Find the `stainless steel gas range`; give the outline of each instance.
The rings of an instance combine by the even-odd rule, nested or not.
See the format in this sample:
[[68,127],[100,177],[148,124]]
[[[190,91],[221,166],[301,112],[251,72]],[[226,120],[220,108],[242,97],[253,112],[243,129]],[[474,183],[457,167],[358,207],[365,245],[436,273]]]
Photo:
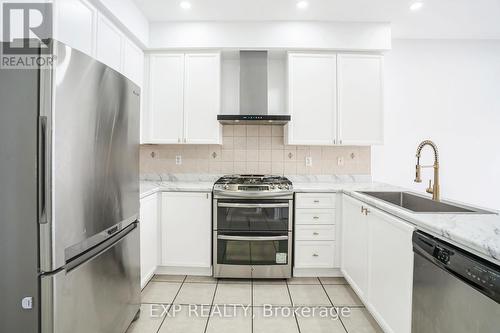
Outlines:
[[221,177],[215,184],[213,191],[213,264],[215,277],[236,278],[291,278],[292,260],[293,194],[292,184],[286,177],[261,175],[233,175]]

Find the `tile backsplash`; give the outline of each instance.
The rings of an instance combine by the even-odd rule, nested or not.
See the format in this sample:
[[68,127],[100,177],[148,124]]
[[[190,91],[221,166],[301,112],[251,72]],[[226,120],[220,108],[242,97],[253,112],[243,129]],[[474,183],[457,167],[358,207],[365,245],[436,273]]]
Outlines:
[[[320,175],[371,174],[371,151],[369,146],[293,146],[284,144],[284,127],[279,125],[223,125],[223,145],[142,145],[140,163],[141,174],[158,173],[189,173],[234,174],[249,173],[297,175]],[[310,157],[312,161],[311,166],[306,166],[306,157]]]

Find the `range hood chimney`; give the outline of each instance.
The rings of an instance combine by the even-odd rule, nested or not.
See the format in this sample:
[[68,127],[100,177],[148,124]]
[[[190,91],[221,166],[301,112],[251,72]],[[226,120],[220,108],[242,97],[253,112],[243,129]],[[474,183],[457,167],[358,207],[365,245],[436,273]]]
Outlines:
[[286,124],[290,119],[290,115],[268,115],[268,51],[240,51],[240,83],[239,87],[240,93],[239,95],[240,109],[238,114],[224,115],[218,115],[217,119],[224,124]]

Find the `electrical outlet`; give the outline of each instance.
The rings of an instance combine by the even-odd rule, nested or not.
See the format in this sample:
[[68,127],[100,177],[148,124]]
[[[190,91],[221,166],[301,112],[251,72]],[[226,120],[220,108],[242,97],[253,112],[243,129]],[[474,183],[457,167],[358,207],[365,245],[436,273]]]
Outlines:
[[338,156],[337,162],[338,166],[343,166],[344,164],[344,159],[341,155],[339,158]]
[[181,165],[182,163],[182,157],[181,155],[177,155],[175,158],[175,164],[177,165]]
[[307,167],[311,167],[312,165],[312,157],[308,156],[309,157],[305,157],[305,164]]

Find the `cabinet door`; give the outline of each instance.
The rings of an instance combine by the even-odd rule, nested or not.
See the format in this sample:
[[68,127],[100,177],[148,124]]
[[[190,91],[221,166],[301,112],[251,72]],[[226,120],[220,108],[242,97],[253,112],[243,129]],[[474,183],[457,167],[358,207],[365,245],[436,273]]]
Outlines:
[[144,55],[142,50],[138,47],[130,40],[124,37],[122,65],[122,73],[139,86],[142,87],[143,83],[144,61]]
[[159,233],[158,198],[156,194],[153,194],[140,200],[140,248],[141,270],[141,286],[144,286],[154,273],[159,262],[158,258],[159,250],[158,244],[159,238]]
[[369,266],[368,301],[372,306],[374,314],[385,327],[387,332],[404,333],[411,333],[411,325],[412,290],[413,282],[413,263],[412,236],[414,229],[411,225],[378,210],[370,207],[368,216],[369,234]]
[[210,193],[180,192],[162,193],[161,223],[162,231],[162,261],[162,266],[186,267],[207,268],[211,267],[211,197]]
[[342,210],[343,211],[342,226],[342,232],[341,269],[351,285],[362,298],[366,299],[368,283],[368,228],[366,216],[361,213],[362,203],[359,201],[345,195],[344,194]]
[[56,30],[56,38],[60,41],[72,47],[89,55],[93,56],[95,47],[94,40],[97,15],[97,11],[91,4],[84,0],[60,0],[55,2],[56,16],[55,24]]
[[217,120],[217,116],[220,112],[220,84],[221,62],[219,53],[194,53],[185,55],[185,81],[184,110],[185,136],[183,141],[188,143],[199,144],[219,144],[221,128],[220,124]]
[[319,54],[289,53],[288,58],[288,104],[291,120],[287,126],[288,144],[305,145],[331,145],[335,143],[336,131],[336,54]]
[[150,55],[149,75],[148,116],[144,123],[146,130],[145,140],[149,143],[180,143],[183,136],[183,106],[184,84],[184,54],[161,54],[161,55]]
[[123,42],[120,30],[101,14],[99,14],[97,22],[96,47],[96,59],[117,71],[121,71]]
[[338,89],[339,137],[342,144],[353,145],[362,145],[379,144],[383,143],[383,57],[376,55],[344,54],[339,54],[337,70],[338,74]]

